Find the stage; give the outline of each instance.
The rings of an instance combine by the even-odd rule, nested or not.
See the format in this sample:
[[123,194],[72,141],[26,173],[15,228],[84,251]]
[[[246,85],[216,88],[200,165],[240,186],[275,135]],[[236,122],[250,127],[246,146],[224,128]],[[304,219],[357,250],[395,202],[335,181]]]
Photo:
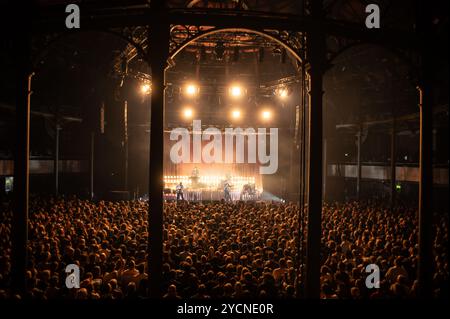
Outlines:
[[[216,190],[183,190],[183,196],[185,201],[193,202],[200,201],[220,201],[225,199],[224,191]],[[231,201],[256,201],[261,199],[261,193],[257,192],[254,194],[244,194],[240,191],[231,191],[230,193]],[[171,191],[167,190],[164,194],[164,199],[169,201],[176,200],[177,196],[175,191]]]

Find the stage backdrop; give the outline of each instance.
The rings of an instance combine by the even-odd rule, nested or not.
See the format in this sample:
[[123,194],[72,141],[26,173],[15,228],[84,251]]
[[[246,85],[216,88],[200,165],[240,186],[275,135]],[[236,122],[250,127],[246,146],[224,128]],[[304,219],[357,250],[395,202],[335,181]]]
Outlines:
[[[262,178],[259,172],[259,163],[248,163],[247,148],[246,142],[244,143],[245,149],[244,163],[236,163],[235,159],[232,163],[225,163],[223,159],[221,163],[204,163],[203,160],[199,163],[173,163],[170,157],[170,152],[172,148],[178,141],[170,141],[170,132],[164,133],[164,171],[165,187],[174,189],[176,185],[181,181],[188,188],[192,188],[192,176],[198,175],[198,183],[200,188],[217,189],[222,187],[223,181],[227,180],[233,187],[233,191],[241,191],[243,184],[255,184],[256,189],[262,192],[263,187],[262,182]],[[190,135],[190,159],[192,162],[193,152],[193,146],[192,135]],[[222,158],[225,158],[225,139],[222,135]],[[210,141],[201,141],[202,149]],[[233,158],[235,158],[235,147],[233,147]]]

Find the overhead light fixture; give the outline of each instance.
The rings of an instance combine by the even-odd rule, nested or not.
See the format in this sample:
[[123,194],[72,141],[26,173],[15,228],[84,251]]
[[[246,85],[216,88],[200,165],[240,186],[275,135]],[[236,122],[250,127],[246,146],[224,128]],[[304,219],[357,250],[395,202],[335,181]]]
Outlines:
[[142,94],[149,94],[151,91],[151,85],[149,83],[146,83],[142,84],[140,89]]
[[291,93],[291,92],[289,88],[285,86],[280,86],[282,87],[277,88],[274,92],[276,96],[277,96],[281,99],[286,99]]
[[231,113],[232,118],[236,120],[241,118],[241,111],[238,109],[234,109]]
[[186,107],[183,111],[183,115],[185,119],[191,119],[193,116],[193,112],[192,108],[188,107]]
[[235,85],[237,84],[230,86],[229,92],[230,96],[234,98],[238,98],[242,97],[244,92],[243,93],[243,88],[239,85]]
[[261,114],[262,119],[265,121],[267,121],[271,119],[272,117],[272,112],[269,110],[263,110]]
[[183,91],[186,96],[191,97],[196,96],[199,91],[199,89],[197,85],[193,84],[188,84],[184,87]]

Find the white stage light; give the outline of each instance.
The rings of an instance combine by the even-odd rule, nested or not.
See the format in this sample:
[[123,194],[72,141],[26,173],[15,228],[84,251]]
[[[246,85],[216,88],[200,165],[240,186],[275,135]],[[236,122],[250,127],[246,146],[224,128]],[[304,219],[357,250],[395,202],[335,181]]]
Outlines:
[[193,110],[190,108],[185,108],[183,111],[183,116],[187,119],[191,119],[193,116]]
[[269,110],[264,110],[261,115],[263,120],[270,120],[272,117],[272,112]]
[[233,119],[237,119],[241,118],[241,111],[237,109],[236,109],[232,111],[231,115]]
[[151,85],[147,83],[143,84],[142,84],[140,89],[142,94],[149,94],[151,91]]
[[237,85],[232,85],[230,88],[229,92],[231,96],[231,97],[235,98],[239,98],[243,96],[244,92],[243,88],[241,86]]
[[189,84],[185,86],[184,91],[185,95],[189,97],[191,97],[195,96],[199,92],[199,88],[195,85],[193,84]]

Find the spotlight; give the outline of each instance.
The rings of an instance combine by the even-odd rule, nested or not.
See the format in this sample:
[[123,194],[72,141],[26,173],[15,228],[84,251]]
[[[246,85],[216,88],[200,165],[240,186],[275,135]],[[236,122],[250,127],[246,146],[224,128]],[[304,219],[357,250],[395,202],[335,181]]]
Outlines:
[[187,96],[192,97],[196,95],[199,91],[199,89],[196,85],[192,84],[189,84],[185,86],[184,90],[184,94]]
[[241,86],[237,85],[232,85],[229,90],[230,95],[234,98],[240,98],[243,94],[243,88]]
[[231,115],[233,119],[239,119],[241,116],[241,111],[237,109],[236,109],[232,111]]
[[183,114],[184,118],[189,119],[191,119],[193,116],[193,111],[192,109],[188,107],[189,108],[185,108],[183,111]]
[[271,119],[272,117],[272,112],[269,110],[264,110],[261,115],[263,120],[267,120],[266,121]]
[[143,84],[142,84],[140,89],[142,94],[149,94],[151,91],[151,85],[147,83]]
[[280,98],[282,99],[286,99],[288,97],[290,93],[288,88],[283,86],[284,87],[280,87],[275,90],[275,94]]

